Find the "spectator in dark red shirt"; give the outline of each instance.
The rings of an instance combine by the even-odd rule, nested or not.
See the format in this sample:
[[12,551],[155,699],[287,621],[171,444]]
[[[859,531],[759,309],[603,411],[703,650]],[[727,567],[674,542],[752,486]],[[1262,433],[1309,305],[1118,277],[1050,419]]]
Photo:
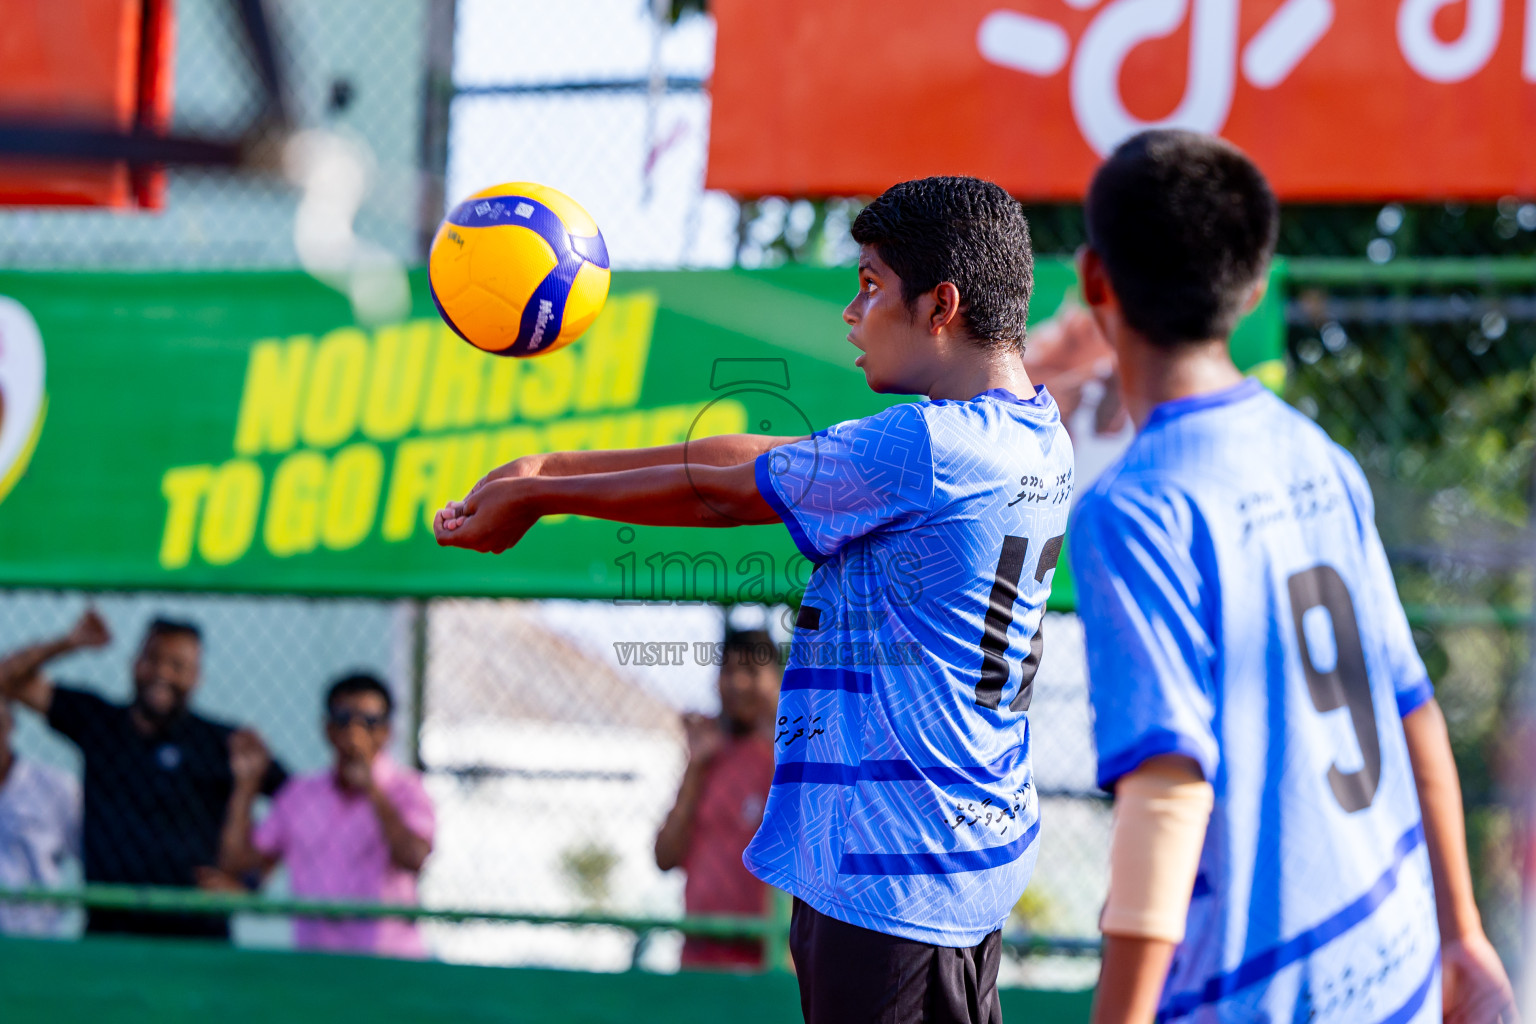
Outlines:
[[[655,846],[656,863],[663,871],[682,866],[686,872],[685,907],[688,915],[705,914],[764,916],[767,912],[767,886],[748,872],[742,862],[743,852],[759,826],[774,770],[774,723],[781,672],[778,650],[766,631],[727,632],[718,682],[721,710],[717,719],[691,713],[683,717],[690,757],[675,804],[658,834]],[[761,940],[717,940],[689,936],[681,953],[683,968],[761,967],[764,956]]]

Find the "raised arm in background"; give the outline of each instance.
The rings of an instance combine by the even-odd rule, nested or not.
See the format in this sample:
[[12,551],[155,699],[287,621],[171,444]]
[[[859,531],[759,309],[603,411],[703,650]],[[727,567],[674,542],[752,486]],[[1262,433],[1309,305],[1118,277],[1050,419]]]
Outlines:
[[241,728],[230,735],[230,765],[234,781],[220,838],[219,870],[232,878],[240,879],[252,873],[267,874],[276,864],[279,858],[266,856],[256,849],[253,842],[252,809],[271,763],[271,758],[263,742],[255,732]]
[[694,820],[702,793],[705,776],[710,763],[723,746],[724,734],[717,720],[697,713],[684,715],[683,721],[689,752],[689,758],[674,806],[668,814],[655,840],[655,857],[658,868],[664,871],[682,866],[692,840]]
[[41,669],[50,661],[78,650],[103,647],[112,641],[110,631],[96,611],[88,608],[66,634],[55,639],[31,645],[14,652],[0,659],[0,699],[19,701],[40,714],[47,715],[52,704],[53,684]]

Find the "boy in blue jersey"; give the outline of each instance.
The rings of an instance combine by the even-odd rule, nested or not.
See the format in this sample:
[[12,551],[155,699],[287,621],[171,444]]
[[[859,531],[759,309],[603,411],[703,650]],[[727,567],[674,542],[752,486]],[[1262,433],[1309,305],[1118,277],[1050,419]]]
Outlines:
[[1221,140],[1174,130],[1135,136],[1111,156],[1092,182],[1086,206],[1089,243],[1079,259],[1084,298],[1118,357],[1124,400],[1139,430],[1131,448],[1080,498],[1069,543],[1086,637],[1101,785],[1117,791],[1110,891],[1101,923],[1106,942],[1095,1022],[1427,1022],[1446,1019],[1471,1022],[1513,1021],[1509,982],[1478,921],[1466,856],[1459,787],[1443,720],[1408,627],[1374,522],[1371,493],[1356,462],[1312,423],[1237,371],[1228,354],[1228,334],[1262,287],[1277,234],[1277,203],[1258,169]]
[[791,940],[807,1022],[996,1022],[1000,927],[1024,889],[1035,861],[1039,824],[1026,714],[1042,643],[1039,626],[1064,532],[1072,481],[1072,453],[1053,400],[1029,381],[1020,359],[1033,272],[1028,230],[1020,206],[994,184],[951,176],[900,183],[875,200],[852,225],[861,250],[858,294],[843,312],[869,386],[876,392],[927,396],[802,438],[734,436],[641,451],[564,453],[511,463],[437,516],[439,542],[492,552],[511,547],[542,514],[568,512],[640,524],[721,526],[782,521],[815,569],[805,593],[779,699],[775,773],[762,824],[743,858],[750,871],[796,897]]

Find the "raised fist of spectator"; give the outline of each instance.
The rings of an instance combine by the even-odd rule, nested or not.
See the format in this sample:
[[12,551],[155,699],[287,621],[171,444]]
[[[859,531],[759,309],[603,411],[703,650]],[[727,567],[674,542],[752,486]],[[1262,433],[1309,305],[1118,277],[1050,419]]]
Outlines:
[[725,737],[717,719],[696,713],[686,713],[682,718],[690,761],[702,765],[713,759],[723,746]]
[[230,767],[237,786],[253,790],[258,788],[271,763],[271,757],[259,735],[250,729],[238,729],[229,736]]
[[366,792],[373,785],[373,767],[371,761],[358,757],[340,759],[338,766],[338,774],[343,785],[347,788],[357,792]]
[[74,624],[65,639],[73,649],[98,648],[108,645],[112,638],[107,624],[93,608],[88,608]]

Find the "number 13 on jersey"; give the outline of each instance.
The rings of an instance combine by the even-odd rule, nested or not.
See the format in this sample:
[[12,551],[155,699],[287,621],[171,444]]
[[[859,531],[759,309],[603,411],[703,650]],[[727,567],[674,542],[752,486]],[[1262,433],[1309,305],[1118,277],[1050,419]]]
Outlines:
[[[981,641],[982,665],[975,692],[975,705],[996,710],[1009,677],[1009,667],[1005,656],[1008,646],[1008,631],[1012,623],[1019,585],[1029,547],[1029,538],[1008,535],[1004,539],[991,591]],[[1043,621],[1031,639],[1030,650],[1021,667],[1021,684],[1017,694],[1009,706],[1010,711],[1027,712],[1032,696],[1032,686],[1043,651]],[[1038,584],[1057,566],[1065,537],[1058,535],[1048,540],[1042,547],[1034,577]]]

